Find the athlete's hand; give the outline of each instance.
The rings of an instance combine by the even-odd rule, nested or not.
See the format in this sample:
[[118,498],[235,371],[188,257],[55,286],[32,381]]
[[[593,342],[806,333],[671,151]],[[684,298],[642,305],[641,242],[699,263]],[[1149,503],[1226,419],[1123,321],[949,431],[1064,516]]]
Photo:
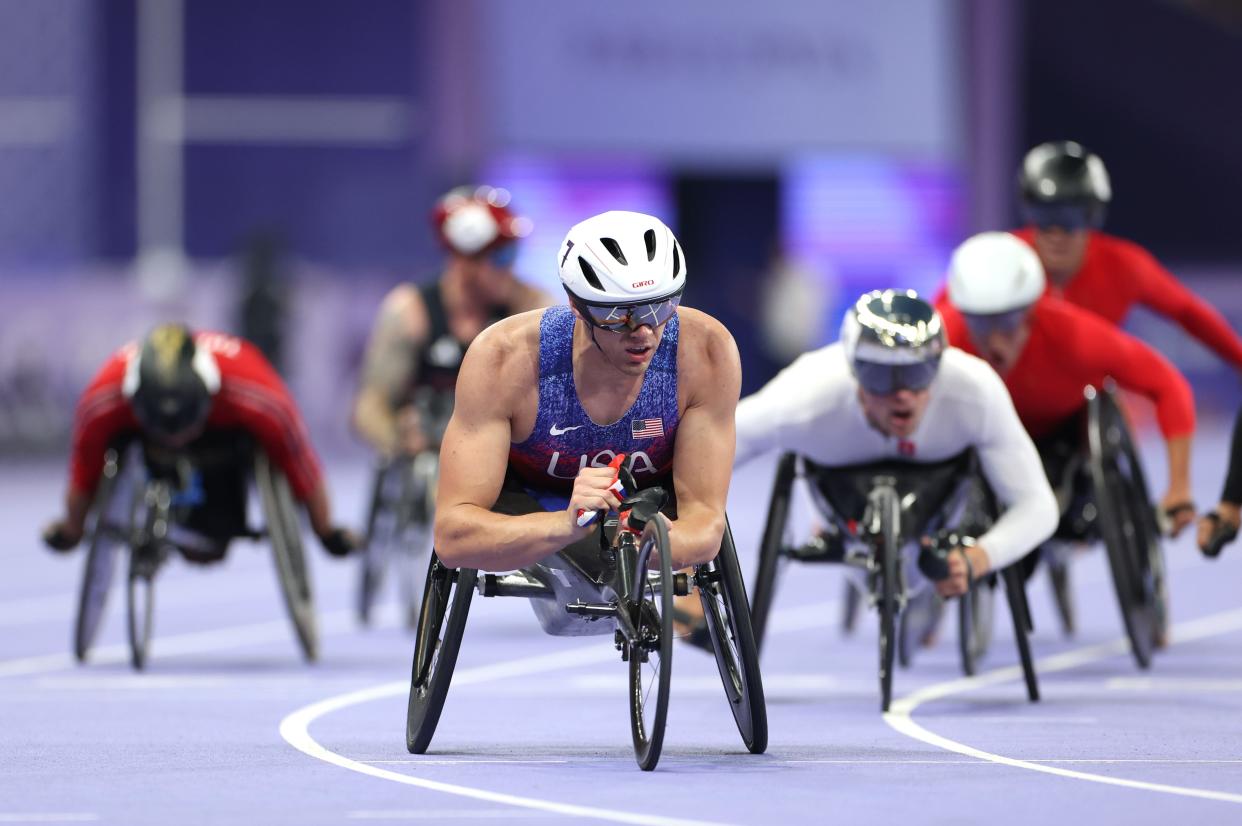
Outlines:
[[1162,527],[1169,536],[1176,537],[1183,529],[1194,521],[1195,509],[1189,490],[1183,490],[1171,487],[1161,500],[1159,506],[1162,517]]
[[320,543],[329,554],[338,557],[347,556],[361,545],[360,539],[350,530],[338,527],[333,527],[318,536]]
[[580,527],[577,522],[578,510],[606,512],[618,508],[621,501],[616,492],[610,489],[616,479],[616,471],[610,467],[588,467],[582,469],[576,478],[567,509],[567,513],[573,533],[581,533],[592,526]]
[[[1201,551],[1212,556],[1219,555],[1221,548],[1235,537],[1242,524],[1242,508],[1237,504],[1221,501],[1214,511],[1200,518],[1197,530],[1197,543]],[[1215,537],[1217,542],[1213,543]]]
[[937,593],[944,598],[956,597],[965,594],[969,588],[969,571],[964,554],[964,549],[957,547],[946,556],[945,561],[948,571],[948,577],[934,582]]
[[57,520],[47,525],[42,532],[42,539],[49,548],[59,552],[67,552],[73,549],[81,540],[84,532],[82,526],[70,526],[65,520]]

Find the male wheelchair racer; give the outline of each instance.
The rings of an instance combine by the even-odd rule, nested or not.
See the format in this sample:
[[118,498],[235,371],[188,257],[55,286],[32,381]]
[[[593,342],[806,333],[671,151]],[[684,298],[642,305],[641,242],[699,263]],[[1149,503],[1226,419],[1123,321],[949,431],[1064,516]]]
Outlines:
[[1112,582],[1132,654],[1139,668],[1148,668],[1154,651],[1167,632],[1167,588],[1159,516],[1151,500],[1140,457],[1111,381],[1100,388],[1086,387],[1083,415],[1070,421],[1063,430],[1037,444],[1063,515],[1053,538],[1040,550],[1047,563],[1058,611],[1065,632],[1073,633],[1075,620],[1067,566],[1067,547],[1071,544],[1100,541],[1105,545]]
[[[100,627],[119,552],[129,551],[126,577],[128,633],[133,668],[144,669],[150,652],[153,621],[155,576],[175,552],[191,563],[206,564],[222,560],[232,538],[269,539],[281,591],[304,657],[310,662],[317,658],[318,638],[309,571],[304,554],[298,510],[285,477],[244,431],[214,431],[183,448],[172,450],[134,438],[114,444],[106,454],[103,476],[95,496],[88,525],[89,548],[81,584],[73,647],[78,660],[85,662]],[[256,488],[264,517],[264,527],[251,529],[246,518],[250,483]]]
[[[926,540],[918,564],[928,578],[942,577],[943,555],[951,547],[970,543],[974,535],[983,534],[997,511],[979,471],[973,449],[947,460],[933,463],[886,461],[839,467],[823,467],[793,453],[784,453],[779,462],[761,544],[751,612],[756,641],[762,643],[781,559],[844,564],[861,573],[862,583],[850,582],[850,589],[860,588],[868,604],[878,608],[880,623],[879,639],[881,707],[886,712],[891,704],[893,667],[899,648],[906,648],[902,660],[909,661],[905,629],[899,627],[910,595],[907,587],[908,565],[902,551],[913,543]],[[959,603],[959,638],[963,669],[972,675],[990,637],[990,602],[995,576],[976,581]],[[1032,624],[1021,575],[1014,564],[996,573],[1005,585],[1029,699],[1037,702],[1039,694],[1028,638]],[[790,547],[785,540],[794,481],[804,477],[819,509],[829,521],[828,532],[804,546]]]
[[[472,568],[447,569],[432,551],[416,636],[406,730],[407,749],[412,753],[424,753],[433,737],[450,684],[474,590],[486,597],[527,597],[544,631],[556,636],[613,635],[614,644],[628,666],[631,733],[636,759],[642,770],[653,770],[660,758],[667,716],[673,648],[673,596],[688,594],[692,585],[698,590],[726,696],[743,741],[751,753],[763,753],[767,745],[766,708],[746,595],[732,537],[727,524],[718,556],[686,573],[671,571],[668,528],[658,513],[664,508],[673,512],[675,505],[661,487],[639,490],[628,470],[619,463],[619,479],[625,491],[633,493],[622,501],[617,517],[604,520],[601,531],[533,565],[508,574],[480,574]],[[506,487],[495,508],[499,513],[525,507],[520,494]]]

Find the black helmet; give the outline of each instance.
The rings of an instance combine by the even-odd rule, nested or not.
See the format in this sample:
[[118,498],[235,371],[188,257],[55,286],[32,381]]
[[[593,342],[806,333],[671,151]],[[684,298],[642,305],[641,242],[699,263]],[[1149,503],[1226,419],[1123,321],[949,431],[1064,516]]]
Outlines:
[[885,395],[901,389],[921,390],[929,386],[937,373],[941,355],[947,345],[941,317],[932,306],[912,291],[883,290],[865,293],[847,314],[842,329],[841,338],[847,358],[855,375],[864,389],[878,395]]
[[1040,226],[1060,226],[1070,229],[1102,226],[1107,205],[1111,200],[1111,188],[1108,174],[1100,157],[1073,140],[1043,143],[1033,148],[1025,156],[1019,176],[1019,189],[1027,219]]
[[210,411],[213,395],[219,387],[219,368],[209,350],[197,348],[191,331],[182,324],[163,324],[151,331],[142,343],[140,350],[128,365],[123,389],[140,424],[147,433],[157,438],[170,438],[187,432],[201,425]]

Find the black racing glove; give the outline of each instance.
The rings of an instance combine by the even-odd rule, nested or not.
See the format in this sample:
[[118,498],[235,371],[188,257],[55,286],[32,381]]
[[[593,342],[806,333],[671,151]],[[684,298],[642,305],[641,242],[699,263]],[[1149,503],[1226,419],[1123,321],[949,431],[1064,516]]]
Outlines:
[[359,541],[348,529],[336,527],[319,537],[322,546],[330,554],[337,557],[346,557],[359,547]]
[[74,534],[69,531],[63,521],[57,521],[49,525],[44,529],[42,537],[44,542],[50,549],[62,553],[72,551],[81,540],[81,534]]

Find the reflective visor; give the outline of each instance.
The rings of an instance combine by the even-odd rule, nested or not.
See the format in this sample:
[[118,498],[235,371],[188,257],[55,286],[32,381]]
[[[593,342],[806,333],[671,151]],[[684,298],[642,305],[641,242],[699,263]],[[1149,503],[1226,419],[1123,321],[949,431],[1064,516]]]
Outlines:
[[1024,211],[1028,221],[1043,230],[1059,228],[1070,232],[1097,227],[1102,223],[1103,207],[1089,203],[1029,203],[1024,204]]
[[938,372],[940,356],[919,362],[903,364],[889,364],[857,360],[853,362],[854,373],[863,389],[872,394],[882,396],[890,395],[902,389],[917,391],[925,389],[931,384]]
[[646,325],[656,328],[665,323],[672,317],[680,303],[681,293],[673,295],[655,302],[623,305],[600,305],[588,303],[572,295],[570,297],[573,304],[593,326],[613,332],[620,332]]
[[977,343],[981,344],[994,332],[1008,334],[1018,329],[1029,313],[1030,307],[1026,306],[1006,312],[991,314],[982,314],[960,313],[969,331],[971,338]]

